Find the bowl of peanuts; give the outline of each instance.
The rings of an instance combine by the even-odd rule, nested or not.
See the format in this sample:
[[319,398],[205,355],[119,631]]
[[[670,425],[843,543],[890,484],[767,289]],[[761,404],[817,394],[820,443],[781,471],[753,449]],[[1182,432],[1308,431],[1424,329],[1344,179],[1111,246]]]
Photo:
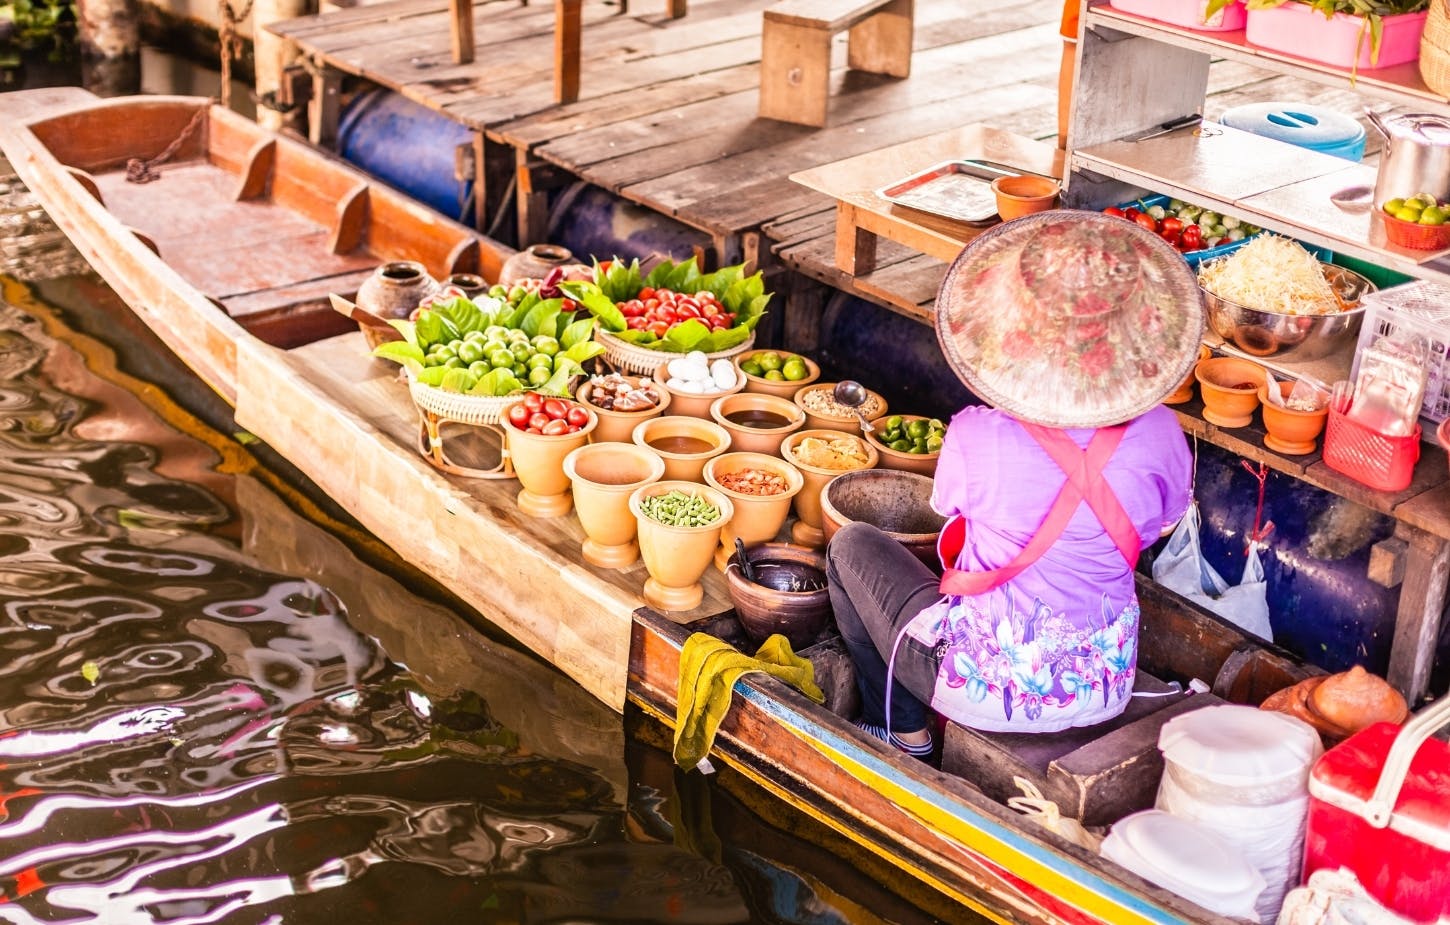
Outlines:
[[[828,429],[853,434],[861,433],[860,419],[853,409],[835,400],[833,393],[837,382],[809,384],[796,392],[792,401],[806,413],[805,429]],[[867,421],[874,421],[887,413],[887,403],[884,396],[866,388],[866,399],[858,410]]]
[[723,571],[729,558],[734,552],[735,538],[739,537],[747,546],[774,540],[785,523],[794,497],[803,487],[804,479],[799,470],[779,457],[755,452],[731,452],[715,457],[706,463],[703,473],[705,483],[726,495],[734,505],[735,515],[721,531],[721,547],[715,552],[715,565]]

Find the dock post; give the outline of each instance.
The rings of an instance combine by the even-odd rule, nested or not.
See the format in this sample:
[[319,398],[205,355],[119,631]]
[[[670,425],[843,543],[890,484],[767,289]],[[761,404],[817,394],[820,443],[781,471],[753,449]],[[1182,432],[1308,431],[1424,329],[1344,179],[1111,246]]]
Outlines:
[[315,11],[315,0],[254,0],[252,36],[254,47],[255,87],[260,104],[257,111],[257,122],[269,130],[278,131],[284,126],[284,113],[276,107],[285,69],[297,60],[299,54],[294,43],[272,33],[265,28],[266,24],[299,17]]

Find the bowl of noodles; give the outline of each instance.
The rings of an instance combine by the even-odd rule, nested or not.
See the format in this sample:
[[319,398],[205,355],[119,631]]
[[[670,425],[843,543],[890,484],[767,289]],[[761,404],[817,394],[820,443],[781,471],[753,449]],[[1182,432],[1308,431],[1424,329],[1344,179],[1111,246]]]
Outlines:
[[1230,255],[1201,265],[1197,277],[1204,294],[1209,327],[1232,346],[1252,356],[1311,361],[1355,348],[1365,313],[1362,297],[1376,288],[1372,282],[1352,270],[1324,262],[1291,239],[1265,233]]

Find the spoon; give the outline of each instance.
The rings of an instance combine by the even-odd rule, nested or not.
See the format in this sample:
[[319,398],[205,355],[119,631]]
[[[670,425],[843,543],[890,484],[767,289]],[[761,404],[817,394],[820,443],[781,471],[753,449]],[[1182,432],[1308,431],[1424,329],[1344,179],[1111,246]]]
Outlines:
[[1352,186],[1340,190],[1330,195],[1330,201],[1341,210],[1350,213],[1360,213],[1368,211],[1371,207],[1373,190],[1368,186]]
[[849,379],[840,381],[834,386],[832,394],[835,401],[852,409],[859,421],[863,433],[873,433],[875,428],[859,409],[866,401],[868,397],[867,390],[858,382]]
[[756,580],[753,567],[750,562],[742,539],[738,535],[735,539],[736,556],[743,576],[747,581],[754,583]]

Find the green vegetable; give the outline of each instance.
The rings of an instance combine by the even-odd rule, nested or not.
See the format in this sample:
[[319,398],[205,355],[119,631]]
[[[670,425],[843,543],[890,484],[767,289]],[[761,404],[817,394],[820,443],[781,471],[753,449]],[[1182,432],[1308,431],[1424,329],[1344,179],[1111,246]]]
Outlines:
[[640,501],[640,510],[651,519],[668,526],[689,527],[710,526],[721,517],[719,508],[702,497],[677,490],[671,490],[663,494],[646,497]]

